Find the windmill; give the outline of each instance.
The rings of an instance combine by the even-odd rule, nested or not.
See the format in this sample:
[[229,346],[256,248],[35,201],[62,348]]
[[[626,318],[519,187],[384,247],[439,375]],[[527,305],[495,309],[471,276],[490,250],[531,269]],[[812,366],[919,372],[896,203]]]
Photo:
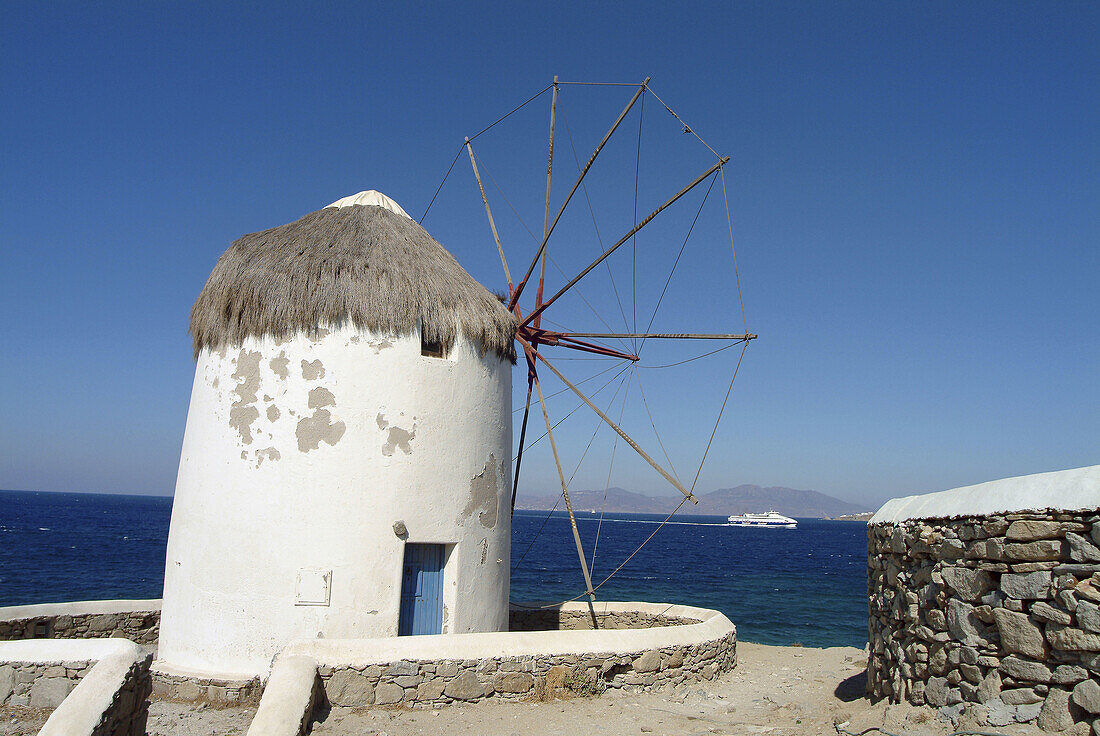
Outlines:
[[[641,84],[562,82],[555,76],[553,82],[476,134],[465,138],[421,219],[421,223],[464,151],[468,156],[508,289],[502,299],[516,319],[515,341],[524,358],[527,387],[513,477],[511,508],[515,509],[533,401],[536,397],[551,449],[585,585],[584,596],[594,603],[596,590],[606,582],[653,537],[653,533],[601,583],[594,585],[578,528],[569,488],[540,376],[542,370],[554,376],[640,458],[683,496],[676,510],[687,502],[698,503],[693,491],[700,473],[690,485],[685,485],[603,409],[556,365],[558,351],[573,351],[632,364],[639,362],[640,349],[620,349],[606,343],[630,341],[636,346],[651,340],[664,342],[709,341],[722,345],[699,358],[740,344],[742,348],[699,465],[701,471],[720,422],[748,342],[758,337],[747,330],[742,304],[740,313],[746,330],[738,333],[671,332],[629,331],[566,331],[543,324],[557,303],[665,211],[702,184],[721,181],[732,255],[733,238],[723,168],[730,159],[717,153],[651,89],[648,76]],[[713,163],[687,183],[674,190],[644,217],[637,217],[637,181],[635,177],[635,214],[633,226],[571,276],[551,294],[547,295],[547,261],[554,231],[580,190],[587,200],[586,179],[607,145],[631,113],[648,96],[677,121],[683,135],[690,135],[715,156]],[[545,196],[541,237],[531,232],[537,246],[520,278],[514,279],[494,214],[473,141],[548,93],[550,97]],[[578,172],[563,200],[555,208],[552,195],[555,166],[555,139],[561,89],[573,86],[634,87],[634,92],[582,166],[578,158]],[[638,157],[641,153],[641,116],[639,111]],[[736,277],[740,304],[740,277]]]

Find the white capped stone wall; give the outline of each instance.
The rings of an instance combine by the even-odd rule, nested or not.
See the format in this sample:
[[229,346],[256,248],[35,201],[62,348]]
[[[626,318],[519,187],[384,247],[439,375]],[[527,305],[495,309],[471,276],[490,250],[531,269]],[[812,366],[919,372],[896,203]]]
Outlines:
[[972,703],[984,707],[991,727],[1035,720],[1044,730],[1061,731],[1082,720],[1100,728],[1100,510],[1065,511],[1049,510],[964,516],[950,519],[923,518],[873,523],[868,526],[869,663],[868,686],[872,697],[956,709]]

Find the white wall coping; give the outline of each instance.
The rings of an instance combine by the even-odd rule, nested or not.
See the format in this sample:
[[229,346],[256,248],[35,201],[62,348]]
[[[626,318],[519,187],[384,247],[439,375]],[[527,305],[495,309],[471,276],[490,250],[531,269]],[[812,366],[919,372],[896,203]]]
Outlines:
[[[573,655],[604,653],[628,653],[677,646],[689,646],[719,639],[737,630],[727,617],[717,611],[686,606],[637,602],[600,602],[596,604],[596,613],[637,612],[694,620],[699,623],[631,629],[520,631],[396,637],[369,639],[329,639],[299,640],[290,643],[279,656],[305,655],[324,666],[357,668],[406,660],[455,660]],[[588,613],[588,603],[573,602],[561,605],[557,610]]]
[[[0,648],[5,644],[37,644],[48,643],[59,645],[56,649],[64,653],[61,661],[79,661],[85,659],[99,660],[48,718],[37,736],[89,736],[94,733],[104,714],[113,706],[116,694],[125,683],[127,675],[133,665],[148,656],[140,646],[126,639],[70,640],[27,640],[20,642],[0,643]],[[135,702],[134,707],[141,707],[141,703]]]
[[161,607],[161,599],[148,599],[144,600],[109,600],[70,602],[0,607],[0,621],[5,621],[58,616],[63,615],[88,615],[159,611]]
[[298,736],[304,732],[304,727],[312,712],[317,678],[317,663],[308,657],[298,656],[287,656],[277,658],[252,721],[246,733],[252,736]]
[[47,663],[60,662],[97,661],[116,654],[136,656],[143,651],[141,647],[128,639],[116,638],[100,638],[96,639],[24,639],[9,641],[0,641],[0,662]]
[[933,493],[891,499],[878,510],[868,523],[872,524],[926,518],[944,518],[1045,509],[1072,510],[1100,508],[1100,464],[1076,469],[1041,473],[1004,479]]

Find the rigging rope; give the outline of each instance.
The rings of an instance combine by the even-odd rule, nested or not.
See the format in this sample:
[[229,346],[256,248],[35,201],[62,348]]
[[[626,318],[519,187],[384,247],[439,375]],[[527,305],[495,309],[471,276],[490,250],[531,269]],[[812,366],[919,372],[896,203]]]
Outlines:
[[526,549],[517,562],[512,568],[511,573],[514,574],[529,552],[541,534],[547,523],[557,508],[563,496],[559,496],[551,510],[547,515],[539,529],[528,545]]
[[[610,480],[612,473],[619,437],[616,432],[610,458],[598,525],[591,555],[591,560],[589,565],[590,571],[594,569],[596,555],[606,509],[607,494],[610,486]],[[629,391],[629,384],[627,390],[624,394],[619,416],[618,423],[621,426],[627,398]]]
[[649,408],[648,403],[640,379],[635,370],[634,377],[638,385],[643,404],[649,417],[651,425],[658,442],[674,476],[680,482],[680,477],[668,452],[659,434]]
[[[631,364],[627,364],[621,368],[620,372],[616,374],[592,394],[594,396],[601,392],[624,372],[629,368]],[[552,426],[552,429],[555,429],[586,404],[582,402],[577,404],[568,414]],[[527,450],[538,442],[547,437],[549,433],[544,433],[537,439],[529,444],[528,443]]]
[[636,87],[640,85],[636,82],[626,82],[622,83],[614,82],[597,82],[575,81],[559,81],[558,85],[589,86],[625,86]]
[[458,149],[455,156],[439,184],[428,205],[418,221],[418,224],[422,224],[423,221],[446,181],[460,156],[465,146],[464,142]]
[[[645,331],[647,333],[650,331],[656,315],[662,302],[672,278],[704,206],[717,178],[713,176],[711,182],[700,205],[682,244],[669,275],[665,283]],[[641,343],[638,347],[638,351],[643,347],[647,338],[643,338]]]
[[[536,244],[541,244],[540,240],[536,237],[518,211],[505,194],[480,157],[475,152],[475,157],[480,164],[481,170],[485,173],[525,230]],[[579,297],[610,332],[614,331],[586,298],[581,290],[577,287],[576,292]],[[565,273],[548,251],[544,251],[551,263],[565,279]],[[626,344],[620,340],[619,343],[627,350]]]
[[[604,374],[616,368],[616,365],[612,365],[587,378],[580,380],[575,384],[579,386]],[[568,387],[551,394],[547,394],[545,398],[548,399],[569,391]],[[511,412],[514,414],[522,410],[526,407],[521,406],[516,408]]]
[[687,125],[680,116],[667,105],[652,89],[648,84],[645,90],[654,96],[653,97],[684,127],[684,132],[690,133],[701,143],[717,157],[721,159],[721,156],[695,132],[693,128]]
[[706,448],[702,457],[690,490],[693,491],[698,481],[702,469],[717,431],[720,422],[725,409],[736,377],[749,341],[745,341],[740,355],[731,378],[728,388]]
[[[667,517],[659,523],[657,527],[626,559],[598,584],[594,586],[591,592],[595,592],[619,572],[668,522],[679,510],[688,499],[686,495]],[[573,597],[559,602],[545,604],[540,606],[519,606],[531,610],[545,609],[556,607],[566,603],[575,601],[589,594],[589,591],[585,591]]]
[[723,195],[730,238],[731,250],[733,261],[740,305],[742,313],[745,330],[746,334],[748,332],[747,323],[747,318],[744,307],[741,286],[737,264],[736,255],[732,230],[732,222],[730,214],[724,173],[724,169],[720,169],[723,187]]
[[[556,509],[561,501],[564,497],[564,494],[560,494],[555,502],[555,503],[550,512],[531,541],[527,548],[521,556],[520,559],[512,569],[512,574],[516,571],[539,536],[544,528],[550,517]],[[588,446],[585,451],[569,479],[569,483],[571,483],[584,459],[584,455],[588,453],[587,452],[595,438],[596,433],[597,433],[602,425],[602,421],[597,425],[596,430],[593,434],[592,439],[590,439]],[[626,378],[616,390],[612,397],[611,402],[609,402],[609,408],[614,402],[615,398],[622,387],[626,382]],[[528,445],[528,449],[535,444],[531,442],[531,445]],[[624,406],[625,404],[625,393],[624,395]],[[621,375],[622,371],[619,372],[621,373],[616,375]],[[560,421],[566,421],[564,419]],[[554,425],[555,428],[558,425]]]
[[[524,102],[492,123],[468,138],[471,142],[479,136],[524,107],[528,104],[536,99],[554,86],[551,83]],[[422,224],[427,214],[442,188],[466,145],[465,140],[458,150],[428,205],[418,221],[418,224]]]
[[722,347],[687,359],[672,363],[652,366],[643,365],[639,367],[649,369],[660,369],[674,367],[698,360],[728,349],[745,340],[737,340]]
[[[637,209],[640,171],[640,154],[642,137],[645,96],[640,99],[639,112],[639,120],[636,153],[636,167],[635,178],[633,222],[638,223]],[[636,240],[637,232],[632,237],[632,323],[633,327],[632,332],[637,332],[637,255]],[[639,347],[635,337],[633,344],[635,355]]]
[[514,108],[510,111],[468,138],[471,142],[481,135],[535,100],[554,86],[551,82],[545,87],[522,103]]
[[[593,206],[587,190],[587,184],[582,182],[582,188],[593,224],[596,236],[601,249],[605,249],[598,226]],[[609,266],[604,262],[620,312],[624,321],[624,326],[630,332],[630,327],[625,314],[625,310],[614,278]],[[561,107],[563,120],[578,171],[582,171],[578,154],[572,136],[563,104],[559,101]],[[615,331],[604,321],[611,333]]]
[[[571,484],[593,443],[595,438],[599,431],[604,425],[601,419],[597,424],[590,440],[567,482],[567,486]],[[619,392],[626,384],[629,390],[628,382],[631,374],[628,374],[619,385],[612,397],[608,405],[608,410],[610,410]],[[624,392],[624,402],[627,394]]]

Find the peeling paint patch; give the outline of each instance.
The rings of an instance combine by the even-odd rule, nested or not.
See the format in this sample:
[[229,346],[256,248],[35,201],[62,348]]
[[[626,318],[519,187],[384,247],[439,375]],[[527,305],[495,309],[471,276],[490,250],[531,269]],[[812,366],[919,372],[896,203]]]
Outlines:
[[354,344],[358,344],[360,342],[360,338],[358,335],[354,335],[350,337],[350,343]]
[[242,405],[256,402],[260,381],[259,363],[261,358],[260,352],[241,350],[236,362],[237,370],[232,374],[232,378],[238,382],[234,392],[239,397],[236,403]]
[[308,397],[308,407],[312,409],[321,408],[327,406],[331,406],[335,407],[336,403],[334,395],[329,389],[322,387],[317,387],[310,391]]
[[248,454],[246,450],[242,450],[241,455],[241,459],[247,459],[247,454]]
[[346,429],[344,422],[340,421],[333,422],[331,414],[327,409],[316,409],[312,416],[302,418],[298,423],[296,429],[299,452],[308,452],[319,448],[320,442],[323,441],[332,446],[336,445],[344,434]]
[[251,444],[252,440],[251,423],[259,417],[259,411],[254,405],[240,406],[235,405],[230,409],[229,420],[230,426],[239,432],[242,441],[246,444]]
[[212,382],[212,388],[217,389],[219,386],[220,381],[220,377],[219,376],[215,376]]
[[277,406],[272,405],[267,408],[266,414],[269,421],[272,422],[276,421],[280,415],[280,411]]
[[269,403],[273,401],[273,397],[270,396],[266,394],[262,397],[264,401]]
[[379,354],[382,350],[394,347],[393,343],[387,339],[384,338],[379,340],[370,342],[369,344],[375,354]]
[[415,421],[412,429],[408,430],[395,426],[391,426],[382,413],[379,413],[376,418],[376,422],[380,430],[387,431],[387,438],[382,447],[382,455],[388,457],[393,455],[396,449],[400,449],[408,456],[412,453],[410,443],[415,437]]
[[260,380],[259,362],[262,356],[258,351],[242,350],[236,360],[236,370],[231,377],[238,383],[233,391],[238,397],[231,407],[229,417],[230,426],[237,431],[245,444],[250,444],[252,440],[251,423],[259,417],[259,411],[252,404],[256,403]]
[[485,564],[487,557],[488,543],[488,539],[483,539],[481,543],[481,555],[480,564]]
[[289,364],[289,360],[286,356],[285,351],[281,351],[279,355],[269,361],[269,365],[272,371],[281,379],[285,380],[289,374],[288,368]]
[[317,342],[331,334],[331,331],[325,328],[316,328],[310,331],[310,338],[312,342]]
[[301,362],[302,375],[305,380],[314,380],[325,377],[325,370],[320,358],[311,362],[303,359]]
[[260,467],[265,459],[276,461],[281,459],[281,453],[274,447],[269,447],[257,451],[256,455],[257,459],[256,468]]
[[499,500],[499,490],[496,459],[491,453],[489,458],[484,465],[483,470],[471,479],[471,495],[459,518],[459,522],[468,519],[476,510],[481,509],[478,517],[481,524],[486,528],[491,529],[496,526],[498,520]]
[[389,427],[387,440],[382,449],[383,456],[393,456],[395,448],[399,448],[407,455],[411,455],[411,450],[410,443],[415,437],[415,428],[409,431],[399,427]]

